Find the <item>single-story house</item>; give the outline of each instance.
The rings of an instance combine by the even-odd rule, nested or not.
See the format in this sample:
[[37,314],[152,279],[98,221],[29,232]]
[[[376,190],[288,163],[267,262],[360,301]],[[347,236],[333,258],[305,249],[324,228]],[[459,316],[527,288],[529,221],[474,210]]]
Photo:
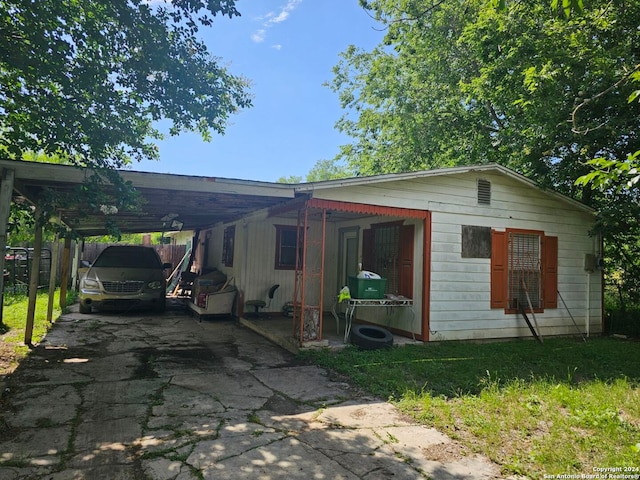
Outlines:
[[[492,164],[289,185],[243,180],[124,171],[120,174],[138,190],[144,202],[138,211],[118,212],[108,209],[86,213],[67,207],[59,209],[60,220],[84,235],[102,234],[107,211],[125,232],[163,231],[176,221],[187,231],[194,231],[191,271],[200,273],[217,268],[238,288],[234,313],[242,317],[252,310],[246,301],[264,299],[271,286],[279,285],[265,311],[275,313],[292,304],[292,334],[298,343],[323,339],[325,316],[346,306],[335,302],[344,286],[360,288],[352,279],[361,269],[384,277],[384,295],[405,300],[410,308],[355,308],[355,320],[388,326],[396,334],[424,341],[515,338],[532,336],[524,315],[542,336],[602,333],[603,321],[603,276],[599,266],[602,255],[601,238],[592,234],[596,213],[587,206],[551,190],[543,189],[527,178],[501,166]],[[35,205],[47,189],[70,191],[85,180],[87,172],[70,166],[1,160],[0,213],[6,225],[9,199],[18,197]]]
[[[268,308],[278,313],[288,301],[294,304],[293,332],[299,342],[322,339],[322,318],[331,312],[339,292],[361,268],[386,278],[385,294],[411,299],[412,309],[399,308],[390,327],[395,333],[426,341],[492,339],[532,336],[521,310],[534,320],[541,336],[602,333],[602,273],[598,266],[602,253],[601,239],[591,234],[595,218],[593,209],[551,190],[540,189],[534,182],[500,165],[486,165],[344,179],[293,185],[296,197],[277,206],[254,211],[234,220],[214,225],[200,232],[193,269],[217,268],[233,279],[239,290],[238,313],[244,315],[247,300],[264,298],[270,286],[280,284]],[[363,322],[388,324],[386,308],[356,308],[355,317]]]

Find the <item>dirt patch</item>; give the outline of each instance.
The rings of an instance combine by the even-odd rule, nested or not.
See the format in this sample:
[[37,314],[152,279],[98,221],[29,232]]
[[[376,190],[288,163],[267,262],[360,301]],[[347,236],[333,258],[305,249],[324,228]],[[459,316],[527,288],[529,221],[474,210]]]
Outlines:
[[444,463],[452,462],[466,458],[469,454],[468,450],[458,443],[454,442],[449,442],[445,443],[441,443],[432,445],[422,451],[427,459]]
[[15,349],[14,339],[9,337],[9,333],[6,333],[0,336],[0,383],[7,376],[11,374],[17,367],[20,361],[24,356],[23,354],[19,354]]

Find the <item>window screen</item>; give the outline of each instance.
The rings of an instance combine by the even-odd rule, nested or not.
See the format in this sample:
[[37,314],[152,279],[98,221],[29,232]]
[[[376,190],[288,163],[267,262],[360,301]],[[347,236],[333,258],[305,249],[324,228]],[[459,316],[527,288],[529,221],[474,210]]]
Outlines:
[[508,280],[508,296],[509,308],[518,309],[522,306],[528,310],[530,301],[532,309],[541,308],[541,248],[540,235],[533,233],[520,233],[510,232],[508,239],[508,267],[509,271]]
[[299,263],[301,266],[302,256],[302,241],[298,245],[298,232],[296,226],[276,225],[276,248],[275,269],[295,269],[296,265],[296,257],[298,257]]
[[398,265],[399,251],[400,225],[390,225],[388,226],[377,226],[374,229],[374,248],[373,271],[378,274],[387,279],[386,288],[387,292],[395,293],[399,291],[399,269]]

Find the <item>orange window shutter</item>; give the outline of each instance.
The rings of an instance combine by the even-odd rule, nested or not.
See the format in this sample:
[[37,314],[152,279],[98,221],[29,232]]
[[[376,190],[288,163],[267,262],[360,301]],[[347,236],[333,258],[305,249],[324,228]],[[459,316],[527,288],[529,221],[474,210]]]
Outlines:
[[490,304],[491,308],[507,308],[507,278],[508,271],[507,240],[507,232],[492,231],[491,242],[491,299]]
[[545,236],[544,240],[543,249],[544,275],[543,296],[544,308],[558,308],[557,300],[558,296],[558,238]]

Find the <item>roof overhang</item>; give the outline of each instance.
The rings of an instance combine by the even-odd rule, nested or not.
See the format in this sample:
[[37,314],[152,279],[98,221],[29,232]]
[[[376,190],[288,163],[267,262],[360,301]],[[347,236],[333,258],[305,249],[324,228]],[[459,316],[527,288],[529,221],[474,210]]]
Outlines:
[[[312,198],[314,191],[330,188],[348,188],[353,186],[468,173],[486,174],[491,173],[503,175],[544,192],[586,212],[595,213],[593,209],[573,199],[549,189],[543,189],[533,181],[505,167],[495,164],[478,166],[457,167],[424,171],[351,178],[291,185],[277,183],[210,177],[152,173],[124,170],[119,171],[124,181],[130,182],[140,195],[142,202],[139,210],[114,212],[108,208],[87,214],[73,208],[60,209],[57,213],[61,220],[83,236],[101,235],[107,232],[107,219],[113,220],[122,233],[139,233],[176,230],[176,224],[184,230],[196,230],[236,220],[261,210],[267,210],[272,215],[295,209]],[[6,160],[0,160],[0,169],[10,169],[14,171],[14,197],[22,197],[36,206],[46,190],[70,192],[85,182],[92,170],[64,165]]]
[[[70,226],[82,236],[101,235],[107,233],[106,224],[108,219],[113,220],[122,233],[141,233],[176,229],[179,224],[183,230],[195,230],[234,220],[259,210],[270,208],[294,198],[295,192],[292,186],[284,184],[221,178],[152,173],[124,170],[119,173],[125,181],[131,183],[141,197],[141,208],[136,211],[117,211],[107,208],[86,214],[75,208],[65,208],[56,212],[64,224]],[[0,160],[0,168],[14,170],[14,198],[22,197],[34,205],[38,204],[46,190],[57,192],[71,192],[85,181],[91,174],[91,170],[65,165],[6,160]]]

